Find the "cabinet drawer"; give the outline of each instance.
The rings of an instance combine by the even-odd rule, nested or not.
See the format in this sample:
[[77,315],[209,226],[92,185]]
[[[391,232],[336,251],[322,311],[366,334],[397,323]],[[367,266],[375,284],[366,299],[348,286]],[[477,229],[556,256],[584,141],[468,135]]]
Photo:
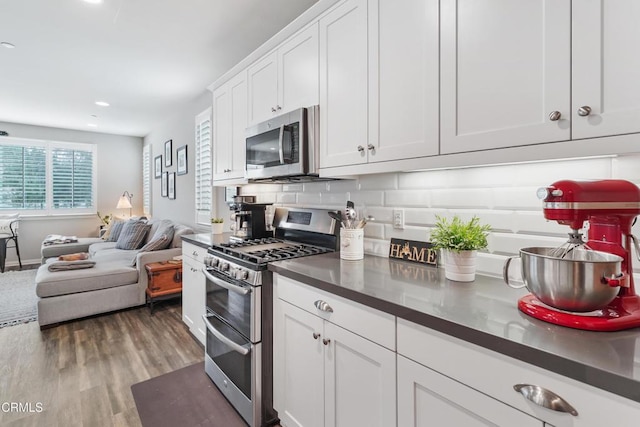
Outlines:
[[[640,411],[640,404],[630,400],[498,353],[463,341],[402,319],[398,319],[397,338],[398,354],[402,355],[509,405],[557,427],[570,427],[604,425],[613,425],[626,426],[636,425]],[[514,390],[515,384],[528,384],[540,386],[557,394],[575,408],[577,416],[544,408],[533,403]]]
[[[373,309],[352,301],[275,274],[274,278],[277,288],[277,297],[339,326],[390,349],[395,351],[395,316]],[[325,302],[333,311],[324,311],[316,307],[316,301]]]
[[203,264],[204,264],[204,259],[207,253],[206,249],[196,245],[183,241],[182,244],[182,250],[183,256],[187,256]]

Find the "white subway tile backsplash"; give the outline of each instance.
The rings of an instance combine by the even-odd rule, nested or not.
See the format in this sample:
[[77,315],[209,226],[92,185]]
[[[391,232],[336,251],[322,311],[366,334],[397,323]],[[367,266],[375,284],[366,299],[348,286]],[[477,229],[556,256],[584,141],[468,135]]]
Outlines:
[[374,190],[381,191],[379,190],[398,189],[397,174],[375,174],[373,175],[367,175],[359,177],[358,182],[358,186],[359,190]]
[[384,206],[384,192],[380,191],[351,191],[350,194],[351,199],[357,207],[368,206]]
[[541,209],[542,203],[538,198],[536,193],[539,187],[519,187],[507,188],[503,187],[492,189],[492,208],[497,209],[532,210]]
[[412,206],[422,206],[426,207],[430,206],[430,195],[428,191],[412,190],[389,190],[384,193],[386,207],[387,206],[393,207]]
[[491,189],[484,188],[480,189],[476,188],[477,189],[457,189],[435,190],[431,191],[431,207],[448,208],[474,208],[485,209],[491,207]]
[[358,181],[354,179],[346,179],[344,180],[333,180],[326,183],[327,187],[326,191],[335,192],[343,192],[358,191]]
[[428,241],[429,231],[428,227],[407,226],[403,229],[394,229],[391,224],[384,224],[385,232],[385,236],[387,239],[394,238],[422,241]]
[[297,200],[297,194],[295,193],[278,193],[276,200],[277,203],[286,204],[295,204]]
[[623,156],[612,159],[613,170],[612,173],[612,178],[628,180],[635,183],[637,186],[640,182],[640,155],[634,155],[632,156]]
[[[506,256],[518,254],[520,248],[536,246],[556,247],[566,243],[568,227],[543,219],[541,202],[536,196],[537,189],[562,179],[582,180],[615,178],[629,180],[640,185],[640,154],[615,158],[595,158],[445,170],[367,175],[354,180],[343,180],[285,184],[254,184],[243,187],[242,194],[256,195],[260,201],[282,205],[343,210],[347,200],[353,201],[360,216],[370,215],[376,218],[365,227],[365,253],[386,257],[389,249],[389,239],[393,237],[413,240],[428,241],[431,227],[435,224],[436,215],[451,217],[456,214],[467,220],[476,215],[493,229],[490,235],[488,252],[479,253],[478,271],[482,274],[500,275]],[[405,230],[392,228],[392,213],[394,208],[403,208],[405,215]],[[513,262],[511,269],[513,279],[519,278],[519,262]],[[635,235],[640,235],[640,222],[632,228]],[[634,270],[640,273],[640,263],[634,258]]]
[[384,239],[384,234],[385,228],[384,224],[377,223],[373,223],[369,222],[364,228],[364,237],[369,238]]
[[514,214],[515,223],[514,232],[529,234],[555,235],[565,237],[569,231],[569,227],[560,224],[555,221],[549,221],[544,218],[542,208],[538,211],[516,211]]
[[511,255],[518,254],[520,249],[527,247],[558,247],[565,243],[568,239],[560,237],[539,236],[518,234],[496,233],[491,233],[488,238],[489,245],[488,248],[490,253],[497,254]]
[[317,192],[305,191],[306,192],[297,193],[297,203],[302,207],[313,207],[322,205],[321,193]]
[[283,189],[282,187],[283,192],[302,192],[303,190],[303,184],[299,183],[295,183],[297,184],[283,184]]

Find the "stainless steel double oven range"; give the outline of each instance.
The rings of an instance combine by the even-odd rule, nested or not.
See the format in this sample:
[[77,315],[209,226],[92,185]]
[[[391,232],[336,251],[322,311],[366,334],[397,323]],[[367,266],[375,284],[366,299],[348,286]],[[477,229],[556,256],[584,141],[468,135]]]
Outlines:
[[327,210],[315,209],[277,208],[274,217],[275,237],[212,245],[208,252],[203,273],[206,278],[206,309],[205,324],[207,328],[205,370],[212,380],[249,425],[253,427],[272,425],[279,420],[272,406],[272,357],[273,320],[272,309],[273,300],[272,285],[272,274],[267,268],[269,262],[318,254],[337,250],[339,246],[339,224],[329,216]]

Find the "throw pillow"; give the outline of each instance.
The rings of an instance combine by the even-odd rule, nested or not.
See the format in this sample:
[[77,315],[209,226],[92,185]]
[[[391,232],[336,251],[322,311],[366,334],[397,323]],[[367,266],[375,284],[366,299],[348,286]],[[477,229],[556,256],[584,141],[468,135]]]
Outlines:
[[124,224],[119,236],[115,247],[116,249],[131,250],[137,249],[142,245],[151,226],[145,222],[137,221],[129,221]]
[[110,224],[109,228],[105,234],[104,240],[108,242],[117,242],[121,232],[125,223],[125,222],[119,219],[113,219]]
[[171,244],[173,238],[174,230],[173,225],[169,225],[165,227],[157,229],[154,235],[140,250],[142,252],[146,252],[165,249]]

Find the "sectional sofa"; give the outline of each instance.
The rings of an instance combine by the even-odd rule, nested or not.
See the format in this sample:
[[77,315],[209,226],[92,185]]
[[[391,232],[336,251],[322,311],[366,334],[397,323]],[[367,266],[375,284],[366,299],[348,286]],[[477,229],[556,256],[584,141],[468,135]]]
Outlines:
[[[66,248],[62,245],[47,252],[43,250],[43,259],[48,252],[60,255],[64,252],[68,253],[89,252],[89,261],[96,262],[91,268],[71,269],[64,271],[51,271],[50,265],[61,262],[56,258],[47,258],[38,270],[36,277],[36,293],[38,297],[38,321],[41,328],[61,322],[116,310],[145,304],[145,290],[148,282],[145,265],[154,262],[166,261],[181,253],[181,236],[194,233],[191,228],[168,220],[147,220],[146,234],[141,244],[142,248],[122,249],[119,240],[111,241],[101,241],[97,239],[82,239]],[[166,242],[158,247],[159,234]]]

